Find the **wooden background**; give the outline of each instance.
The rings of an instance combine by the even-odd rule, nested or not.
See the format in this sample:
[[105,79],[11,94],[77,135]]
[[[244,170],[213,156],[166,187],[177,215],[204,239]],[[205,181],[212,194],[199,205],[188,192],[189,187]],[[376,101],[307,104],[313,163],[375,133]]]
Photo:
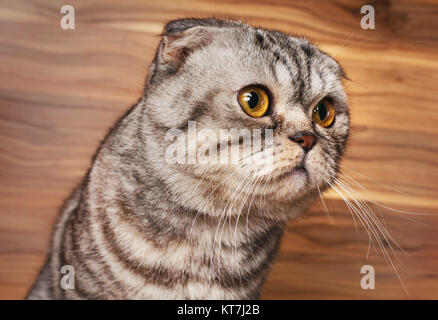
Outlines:
[[[368,189],[367,196],[388,206],[402,210],[438,214],[438,101],[437,94],[438,72],[438,1],[297,1],[275,0],[217,1],[213,2],[146,0],[125,1],[107,0],[60,1],[0,0],[0,299],[22,299],[33,281],[46,254],[51,226],[63,201],[82,178],[99,142],[116,119],[140,97],[148,65],[151,61],[163,24],[170,19],[193,16],[200,17],[212,16],[240,18],[254,24],[308,37],[341,62],[352,81],[346,82],[351,107],[353,131],[344,165],[401,191],[395,192],[354,172],[344,170]],[[372,251],[367,260],[368,237],[362,227],[356,234],[353,221],[343,201],[333,191],[325,194],[333,225],[319,205],[288,226],[278,259],[265,286],[263,298],[371,299],[392,298],[438,298],[438,217],[399,214],[383,209],[377,213],[386,223],[387,228],[407,253],[396,250],[401,262],[392,256],[409,293],[405,293],[397,277],[380,253]],[[76,8],[76,30],[60,29],[60,7],[70,3]],[[360,7],[364,4],[373,4],[376,14],[376,30],[360,29]],[[360,267],[366,264],[374,265],[376,273],[376,290],[363,290],[360,286]]]

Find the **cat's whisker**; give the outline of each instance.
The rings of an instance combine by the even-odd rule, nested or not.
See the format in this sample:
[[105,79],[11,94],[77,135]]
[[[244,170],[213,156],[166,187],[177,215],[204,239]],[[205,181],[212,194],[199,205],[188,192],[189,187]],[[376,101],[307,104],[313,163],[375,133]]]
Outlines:
[[[368,205],[365,201],[359,199],[357,200],[360,205],[361,203],[364,208],[363,207],[363,211],[369,213],[370,217],[374,219],[376,222],[377,226],[378,226],[383,229],[382,235],[387,235],[394,244],[402,251],[406,254],[409,255],[398,243],[390,234],[385,227],[378,219],[374,212]],[[343,182],[342,183],[340,179],[336,179],[336,182],[341,184],[357,197],[361,196],[351,187],[345,181]],[[388,243],[390,243],[388,239],[386,239]]]
[[[241,188],[243,189],[247,189],[244,199],[243,199],[239,209],[237,210],[238,214],[234,231],[234,238],[235,240],[233,250],[237,251],[237,230],[239,219],[245,204],[250,194],[254,194],[254,192],[258,184],[258,181],[262,179],[262,177],[258,176],[252,176],[249,185],[248,183],[248,188]],[[251,249],[251,253],[254,260],[256,263],[256,259]],[[247,237],[249,243],[250,242],[249,238],[247,233]],[[247,207],[250,208],[250,205]],[[233,257],[234,255],[234,251],[233,252]]]
[[[263,187],[263,191],[259,194],[261,194],[259,197],[259,208],[263,208],[267,201],[266,200],[267,189],[270,182],[269,183],[269,179],[265,179],[264,185],[263,183],[262,185],[263,180],[260,184],[260,189],[261,191]],[[259,215],[261,218],[266,228],[268,228],[269,227],[265,220],[264,216],[261,212]],[[260,212],[259,210],[258,212]]]
[[214,260],[214,258],[215,252],[214,254],[216,243],[216,237],[221,224],[221,222],[225,214],[225,211],[223,211],[220,216],[219,220],[217,224],[216,230],[214,236],[214,238],[211,250],[212,250],[211,256],[210,259],[209,274],[212,275],[212,268]]
[[[198,210],[196,213],[195,217],[193,221],[190,229],[188,234],[188,238],[192,240],[193,239],[192,236],[192,231],[196,222],[197,219],[201,212],[201,210]],[[199,186],[203,181],[204,180],[200,179],[195,189],[197,189]],[[205,206],[204,205],[203,203],[201,207]],[[204,202],[206,202],[205,200]]]
[[[235,175],[235,171],[233,171],[230,173],[223,179],[206,195],[203,206],[207,203],[209,199],[217,188],[222,185],[231,177]],[[264,149],[260,150],[257,151],[247,156],[240,159],[239,158],[239,162],[243,161],[245,158],[252,157],[257,154],[261,152],[266,150],[266,148],[273,147],[270,145]],[[192,235],[192,231],[196,221],[200,213],[199,211],[198,211],[192,224],[189,234],[190,238]],[[201,180],[198,184],[199,187],[199,184],[205,180]],[[246,164],[244,164],[240,166],[242,167]]]
[[318,183],[316,183],[317,188],[319,195],[319,200],[323,208],[323,209],[327,216],[331,225],[333,226],[334,224],[333,220],[331,216],[324,200],[320,189]]
[[[232,250],[232,257],[234,257],[235,250],[236,252],[237,250],[237,231],[239,219],[241,214],[242,208],[248,196],[251,191],[251,188],[253,184],[257,177],[251,176],[250,182],[248,184],[245,188],[241,188],[239,195],[235,197],[236,200],[231,207],[232,208],[234,207],[234,203],[236,203],[239,198],[241,199],[241,203],[239,208],[236,210],[237,214],[236,222],[235,225],[234,232],[233,232],[231,224],[231,213],[230,216],[229,224],[230,230],[230,235],[234,233],[234,238]],[[240,196],[243,192],[244,194],[243,198]]]
[[[233,203],[237,200],[243,188],[240,188],[249,180],[247,179],[253,178],[249,175],[242,179],[241,183],[237,186],[232,194],[234,196],[231,196],[224,208],[223,213],[225,217],[225,218],[222,225],[220,236],[218,243],[218,247],[217,256],[219,262],[221,258],[222,241],[223,233],[227,219],[231,219],[232,215],[230,214],[229,214],[232,208]],[[236,192],[239,188],[241,190],[240,191],[237,195]],[[216,235],[215,233],[214,242],[215,243],[216,241]],[[215,247],[215,245],[214,244],[213,247],[213,251]]]
[[[366,202],[362,200],[358,200],[365,208],[360,209],[372,220],[372,221],[379,230],[384,238],[384,239],[390,248],[394,255],[403,267],[407,270],[409,269],[406,266],[395,251],[391,244],[391,242],[395,244],[400,251],[409,256],[409,253],[404,250],[392,236],[388,231],[386,227],[382,224],[375,214],[373,210],[370,208]],[[349,186],[344,184],[345,187],[349,189],[352,193],[359,197],[359,195]]]
[[219,221],[218,221],[214,236],[212,247],[212,253],[210,259],[210,269],[209,274],[211,274],[211,270],[213,263],[213,261],[215,253],[214,254],[216,244],[216,240],[217,236],[221,223],[221,222],[224,217],[226,213],[225,206],[224,209],[220,215]]
[[[255,263],[257,263],[254,253],[252,250],[251,243],[248,232],[248,223],[249,211],[251,207],[251,203],[255,193],[255,190],[260,187],[263,181],[263,176],[259,176],[254,179],[254,185],[248,194],[252,194],[250,202],[248,205],[247,218],[247,224],[246,235],[248,244],[250,248],[251,255]],[[245,199],[245,201],[246,203],[247,199]],[[239,212],[239,214],[240,216],[241,212]]]
[[[369,207],[368,208],[367,204],[360,200],[359,201],[358,199],[357,204],[360,208],[363,214],[367,216],[367,217],[374,225],[383,237],[385,241],[386,245],[387,244],[394,255],[401,264],[403,267],[407,269],[406,267],[398,256],[391,244],[391,241],[403,252],[407,254],[393,238],[386,229],[386,228],[382,226],[380,222]],[[390,261],[390,257],[388,260],[391,265],[393,265],[391,259]],[[336,182],[340,187],[341,185],[337,180]],[[348,194],[352,197],[355,197],[350,193]],[[345,188],[350,188],[347,186],[345,186]],[[397,275],[397,269],[396,271],[395,269],[396,273]],[[354,192],[354,190],[350,191]],[[348,192],[347,190],[344,191]],[[385,252],[386,254],[386,249]]]
[[[348,181],[354,184],[360,188],[365,191],[367,191],[368,190],[360,187],[362,186],[350,177],[346,177],[345,174],[342,173],[342,178],[346,178],[346,180],[344,179],[343,181],[347,183],[347,181]],[[372,201],[366,197],[362,196],[360,196],[357,192],[355,193],[359,196],[357,197],[362,197],[376,207],[381,215],[383,221],[385,221],[384,217],[380,209],[380,206],[377,205]],[[420,223],[422,223],[414,219],[404,215],[400,215],[400,217],[407,220],[411,222]],[[338,177],[341,178],[341,176]]]
[[[252,256],[255,263],[256,263],[256,259],[254,253],[252,249],[251,243],[249,235],[249,217],[251,205],[252,205],[255,194],[253,193],[250,199],[250,200],[247,211],[246,218],[246,232],[247,242]],[[263,183],[263,180],[262,178],[258,185],[260,188],[262,181]]]
[[[201,207],[202,207],[208,202],[210,197],[217,188],[223,184],[231,177],[236,173],[232,172],[231,172],[223,179],[222,179],[220,183],[216,184],[216,185],[213,190],[210,191],[205,198],[205,199]],[[189,233],[189,238],[192,238],[192,231],[194,227],[196,221],[201,211],[202,210],[198,210],[198,212],[197,212],[193,222],[192,223]],[[198,184],[198,186],[201,182],[205,182],[206,181],[201,179]]]
[[329,181],[325,179],[324,180],[338,193],[345,203],[352,217],[355,227],[356,231],[356,235],[358,236],[358,232],[357,225],[355,221],[354,213],[356,213],[358,218],[360,222],[363,226],[369,237],[369,243],[367,253],[367,258],[370,251],[370,245],[372,244],[377,253],[375,244],[372,236],[370,232],[370,228],[369,224],[366,220],[353,204],[349,201],[341,191]]
[[[372,182],[382,186],[387,189],[401,194],[405,194],[405,193],[395,188],[382,183],[370,177],[355,170],[350,168],[343,164],[337,164],[340,166],[348,170],[349,170],[355,174],[360,176]],[[347,177],[355,181],[352,177],[348,176],[345,172],[341,172],[340,170],[336,170],[339,172],[346,177]],[[366,188],[362,186],[362,188]]]
[[[361,197],[365,199],[365,200],[374,204],[375,205],[388,210],[396,213],[409,215],[428,216],[436,216],[436,214],[430,213],[422,213],[406,211],[395,209],[381,204],[365,196],[361,195]],[[344,173],[340,172],[344,177],[364,191],[368,191],[368,189],[363,186],[352,178],[351,177],[347,177]],[[418,222],[418,221],[411,219],[407,219],[413,222]],[[409,218],[407,217],[406,217],[404,218]]]
[[[337,179],[335,179],[335,183],[341,188],[353,199],[355,203],[359,208],[364,216],[367,217],[367,221],[371,222],[370,226],[372,226],[371,230],[375,237],[376,241],[377,241],[385,259],[392,268],[399,280],[405,292],[408,294],[407,290],[401,277],[390,256],[381,240],[376,231],[378,230],[384,238],[386,244],[387,243],[395,257],[401,262],[399,258],[391,244],[391,240],[394,243],[402,250],[398,244],[387,231],[380,223],[376,218],[372,211],[369,212],[370,208],[363,205],[360,201],[356,199],[352,193],[348,191],[346,186]],[[387,234],[390,238],[388,240]],[[354,211],[357,212],[359,215],[359,211]]]
[[[385,261],[389,264],[387,265],[392,265],[392,261],[390,261],[389,257],[386,250],[377,233],[374,226],[370,223],[369,218],[368,216],[356,207],[348,200],[344,198],[344,200],[349,207],[356,213],[359,219],[364,226],[369,236],[369,239],[373,242],[373,246],[377,253],[376,247],[375,247],[374,243],[373,236],[381,250],[383,254]],[[368,247],[367,255],[367,259],[368,259],[369,249]],[[341,194],[338,189],[337,191],[340,195]]]
[[235,244],[234,248],[237,252],[237,245],[236,247],[237,239],[237,230],[240,217],[242,213],[243,208],[248,199],[249,195],[254,192],[257,182],[260,178],[261,177],[253,177],[243,200],[242,201],[241,205],[238,211],[238,215],[237,217],[235,226],[234,231]]
[[[348,199],[346,199],[342,193],[329,181],[324,178],[325,182],[328,184],[339,194],[346,204],[347,204]],[[358,230],[354,215],[352,211],[350,210],[350,212],[352,216],[353,222],[356,230],[356,234],[358,234]],[[351,208],[348,206],[347,206],[349,210]]]

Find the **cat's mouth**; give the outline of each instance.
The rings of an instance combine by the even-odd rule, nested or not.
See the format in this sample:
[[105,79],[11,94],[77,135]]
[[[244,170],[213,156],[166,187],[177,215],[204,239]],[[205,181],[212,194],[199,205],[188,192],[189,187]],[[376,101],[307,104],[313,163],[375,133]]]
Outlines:
[[294,167],[292,171],[290,172],[292,173],[297,172],[295,171],[299,172],[301,171],[305,173],[306,174],[307,174],[307,170],[304,165],[305,164],[301,164],[301,165]]
[[302,173],[303,174],[307,176],[308,174],[308,172],[303,162],[299,165],[294,167],[289,173],[289,175],[293,175]]
[[306,177],[308,176],[308,172],[304,164],[304,162],[302,162],[302,163],[294,167],[290,170],[283,173],[276,177],[275,180],[279,181],[285,179],[289,178],[294,177],[294,178],[300,176],[300,175]]

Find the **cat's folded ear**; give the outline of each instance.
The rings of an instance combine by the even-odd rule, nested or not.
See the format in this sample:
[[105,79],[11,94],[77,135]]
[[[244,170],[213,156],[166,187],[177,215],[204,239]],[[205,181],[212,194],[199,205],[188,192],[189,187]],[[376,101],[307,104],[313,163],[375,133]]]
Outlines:
[[222,28],[234,22],[230,22],[213,19],[180,19],[169,22],[164,28],[161,41],[156,52],[154,61],[151,66],[147,80],[148,85],[156,79],[161,79],[171,74],[175,74],[184,63],[190,54],[196,50],[211,43],[218,34]]
[[197,49],[208,45],[220,31],[221,28],[225,26],[226,22],[224,21],[213,19],[182,19],[169,22],[164,28],[161,42],[157,51],[156,59],[159,64],[166,64],[170,63],[174,66],[179,66],[184,63],[188,56]]
[[204,19],[190,18],[180,19],[171,21],[166,24],[164,28],[163,35],[172,35],[179,34],[191,28],[199,26],[208,27],[213,27],[220,28],[233,25],[237,23],[233,21],[228,21],[215,19],[211,18]]
[[215,28],[200,26],[195,26],[180,33],[164,34],[161,43],[159,47],[157,56],[159,63],[167,63],[171,62],[179,65],[183,63],[190,53],[199,48],[208,45],[213,39],[216,32]]

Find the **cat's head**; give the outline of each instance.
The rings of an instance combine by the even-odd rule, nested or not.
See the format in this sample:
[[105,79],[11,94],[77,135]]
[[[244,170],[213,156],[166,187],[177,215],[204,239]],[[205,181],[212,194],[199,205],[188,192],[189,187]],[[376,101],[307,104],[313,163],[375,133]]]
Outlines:
[[[184,19],[170,22],[166,26],[147,80],[144,109],[149,124],[155,167],[181,204],[214,215],[255,210],[273,218],[285,219],[308,205],[319,190],[323,191],[336,175],[336,169],[344,150],[349,131],[349,118],[346,98],[341,81],[345,73],[336,61],[305,39],[290,36],[280,32],[258,29],[239,22],[210,19]],[[233,145],[240,152],[237,160],[231,157]]]

